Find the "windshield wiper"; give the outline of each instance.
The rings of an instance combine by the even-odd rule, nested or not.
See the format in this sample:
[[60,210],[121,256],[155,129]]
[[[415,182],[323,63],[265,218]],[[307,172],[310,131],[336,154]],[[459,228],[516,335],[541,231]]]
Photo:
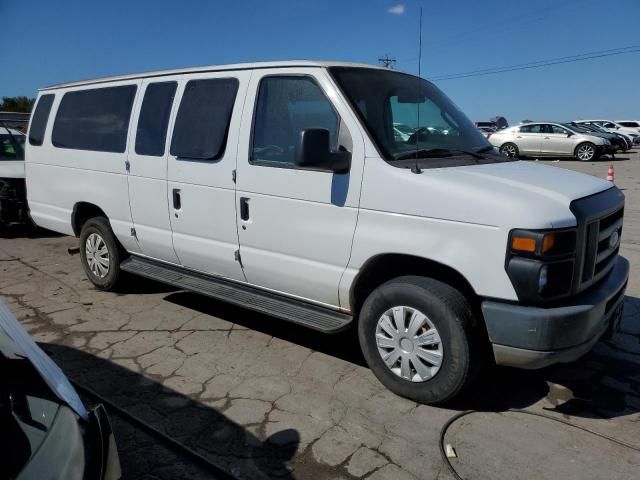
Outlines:
[[[419,149],[400,154],[394,157],[394,160],[420,159],[423,158],[439,158],[461,154],[470,156],[476,159],[485,159],[485,157],[479,154],[481,152],[475,152],[462,150],[441,148],[435,148],[431,149]],[[482,151],[488,147],[483,147]]]

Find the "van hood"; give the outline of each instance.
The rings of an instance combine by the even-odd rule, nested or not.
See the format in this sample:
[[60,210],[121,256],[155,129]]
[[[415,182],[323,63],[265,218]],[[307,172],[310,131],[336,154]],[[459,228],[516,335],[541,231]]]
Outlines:
[[0,161],[0,178],[25,178],[25,170],[24,161],[20,160],[16,161],[13,160],[9,161],[2,160],[4,161]]
[[368,180],[363,183],[362,207],[424,217],[509,228],[560,228],[574,226],[577,222],[569,207],[573,200],[598,193],[613,187],[610,182],[581,173],[528,161],[505,162],[444,168],[424,169],[421,174],[413,174],[409,170],[391,167],[383,172],[371,172],[372,176],[381,174],[386,177],[385,185],[391,185],[391,181],[397,182],[397,195],[389,196],[367,188]]

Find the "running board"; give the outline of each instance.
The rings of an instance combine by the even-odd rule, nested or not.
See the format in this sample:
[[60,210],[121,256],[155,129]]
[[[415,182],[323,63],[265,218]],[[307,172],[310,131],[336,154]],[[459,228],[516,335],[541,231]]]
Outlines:
[[333,333],[343,330],[349,326],[353,317],[349,315],[333,310],[257,289],[253,287],[223,279],[189,271],[180,267],[165,264],[140,257],[132,256],[121,263],[121,270],[141,276],[213,298],[298,324],[326,333]]

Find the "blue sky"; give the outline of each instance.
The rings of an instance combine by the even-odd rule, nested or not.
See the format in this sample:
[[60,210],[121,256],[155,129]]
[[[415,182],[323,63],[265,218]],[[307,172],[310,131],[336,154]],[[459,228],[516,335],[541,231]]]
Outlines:
[[[423,59],[422,72],[426,77],[515,64],[640,44],[640,0],[539,0],[531,2],[508,0],[409,1],[363,0],[251,0],[219,1],[112,0],[99,2],[83,0],[0,0],[1,39],[3,47],[0,96],[35,95],[37,88],[54,83],[108,75],[198,65],[284,59],[331,59],[375,63],[385,53],[397,59],[396,69],[417,72],[417,34],[419,5],[424,7]],[[514,124],[524,118],[558,120],[591,117],[640,118],[640,53],[636,53],[524,71],[436,82],[474,121],[501,114]]]

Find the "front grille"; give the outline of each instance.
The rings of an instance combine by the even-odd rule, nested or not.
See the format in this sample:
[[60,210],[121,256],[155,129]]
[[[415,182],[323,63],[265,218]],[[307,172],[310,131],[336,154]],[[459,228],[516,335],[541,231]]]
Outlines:
[[573,201],[570,207],[577,219],[577,234],[576,267],[573,280],[573,293],[579,293],[594,285],[606,276],[614,266],[619,250],[623,223],[624,207],[624,196],[618,188],[613,187],[599,193]]
[[586,230],[584,256],[581,282],[578,290],[582,290],[597,282],[609,272],[613,266],[617,255],[619,251],[620,238],[622,231],[624,209],[622,208],[615,211],[587,224]]

